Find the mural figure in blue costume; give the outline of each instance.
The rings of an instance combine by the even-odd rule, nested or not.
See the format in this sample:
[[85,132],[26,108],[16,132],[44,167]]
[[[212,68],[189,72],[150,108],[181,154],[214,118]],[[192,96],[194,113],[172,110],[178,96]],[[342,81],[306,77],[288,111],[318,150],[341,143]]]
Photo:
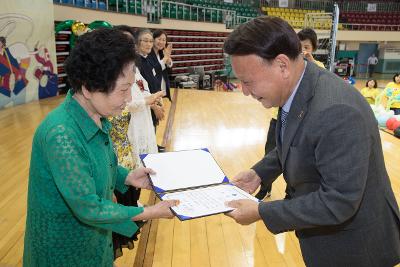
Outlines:
[[41,64],[34,72],[34,76],[39,82],[38,91],[38,95],[39,99],[41,99],[57,95],[58,91],[57,74],[54,73],[54,68],[50,56],[49,52],[47,48],[42,46],[39,50],[36,45],[34,51],[36,61]]
[[0,35],[0,93],[6,96],[11,97],[11,92],[17,95],[23,90],[28,82],[22,73],[21,74],[20,65],[16,59],[11,53],[9,49],[7,48],[6,43],[6,38]]

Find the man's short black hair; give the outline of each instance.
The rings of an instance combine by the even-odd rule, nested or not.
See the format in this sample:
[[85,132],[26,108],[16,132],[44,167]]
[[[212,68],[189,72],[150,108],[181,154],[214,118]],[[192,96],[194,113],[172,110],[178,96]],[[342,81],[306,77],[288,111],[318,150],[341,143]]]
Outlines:
[[84,85],[87,90],[92,92],[97,91],[106,93],[110,93],[114,90],[116,81],[121,74],[124,68],[129,64],[135,61],[136,57],[133,39],[119,30],[115,29],[100,28],[83,35],[78,39],[76,45],[71,52],[65,63],[65,69],[70,83],[74,92],[80,92]]
[[316,32],[313,29],[309,28],[305,28],[298,32],[298,36],[301,42],[302,41],[308,40],[311,42],[312,46],[312,50],[314,51],[317,49],[317,45],[318,41]]
[[224,45],[224,51],[230,55],[249,55],[254,54],[268,61],[273,59],[280,54],[284,54],[293,60],[297,58],[301,52],[301,45],[296,33],[288,23],[282,19],[277,17],[268,17],[264,16],[253,19],[246,23],[238,26],[228,37]]

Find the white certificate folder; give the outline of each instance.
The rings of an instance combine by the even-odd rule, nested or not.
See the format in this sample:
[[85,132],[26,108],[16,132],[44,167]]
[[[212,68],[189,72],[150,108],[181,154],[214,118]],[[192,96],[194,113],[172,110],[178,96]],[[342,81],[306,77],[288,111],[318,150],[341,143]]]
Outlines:
[[144,154],[140,155],[142,161],[145,166],[153,169],[157,173],[150,176],[151,183],[156,194],[160,199],[165,200],[175,199],[180,201],[179,205],[172,208],[172,212],[182,221],[231,211],[234,209],[225,206],[225,202],[237,199],[250,199],[257,202],[257,199],[230,183],[228,179],[207,148],[200,149],[150,154]]

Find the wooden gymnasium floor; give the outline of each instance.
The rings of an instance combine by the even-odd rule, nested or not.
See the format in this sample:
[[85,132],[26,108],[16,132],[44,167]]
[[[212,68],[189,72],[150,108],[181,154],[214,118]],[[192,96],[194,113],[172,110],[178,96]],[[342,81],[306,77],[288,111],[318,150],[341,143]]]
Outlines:
[[[195,267],[212,266],[220,267],[229,266],[289,266],[304,266],[297,240],[293,233],[286,234],[286,248],[284,254],[280,254],[277,250],[274,236],[268,232],[261,221],[245,227],[238,225],[223,214],[184,222],[175,219],[169,220],[164,219],[151,221],[142,229],[142,233],[133,250],[124,249],[124,256],[116,261],[117,266],[191,266]],[[158,133],[158,140],[166,145],[169,150],[177,150],[204,147],[208,147],[229,178],[249,167],[262,157],[270,113],[250,97],[245,97],[240,93],[231,93],[195,90],[180,90],[175,92],[176,106],[167,104],[170,114],[169,121],[162,124]],[[35,129],[45,115],[62,101],[62,96],[34,102],[0,111],[0,253],[0,266],[21,266],[26,213],[27,181],[32,138]],[[386,164],[397,200],[400,201],[400,140],[385,132],[381,132]],[[271,200],[283,198],[285,185],[281,176],[273,185]],[[143,203],[154,201],[154,196],[148,192],[144,192],[140,198]]]

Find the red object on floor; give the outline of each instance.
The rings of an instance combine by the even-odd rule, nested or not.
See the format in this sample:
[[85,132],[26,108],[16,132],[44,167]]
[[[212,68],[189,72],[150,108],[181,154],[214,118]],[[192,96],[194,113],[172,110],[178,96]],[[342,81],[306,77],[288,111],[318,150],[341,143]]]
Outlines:
[[393,118],[388,119],[386,123],[386,125],[387,129],[392,130],[393,130],[397,127],[394,127],[394,123],[397,122],[396,118],[392,117]]

